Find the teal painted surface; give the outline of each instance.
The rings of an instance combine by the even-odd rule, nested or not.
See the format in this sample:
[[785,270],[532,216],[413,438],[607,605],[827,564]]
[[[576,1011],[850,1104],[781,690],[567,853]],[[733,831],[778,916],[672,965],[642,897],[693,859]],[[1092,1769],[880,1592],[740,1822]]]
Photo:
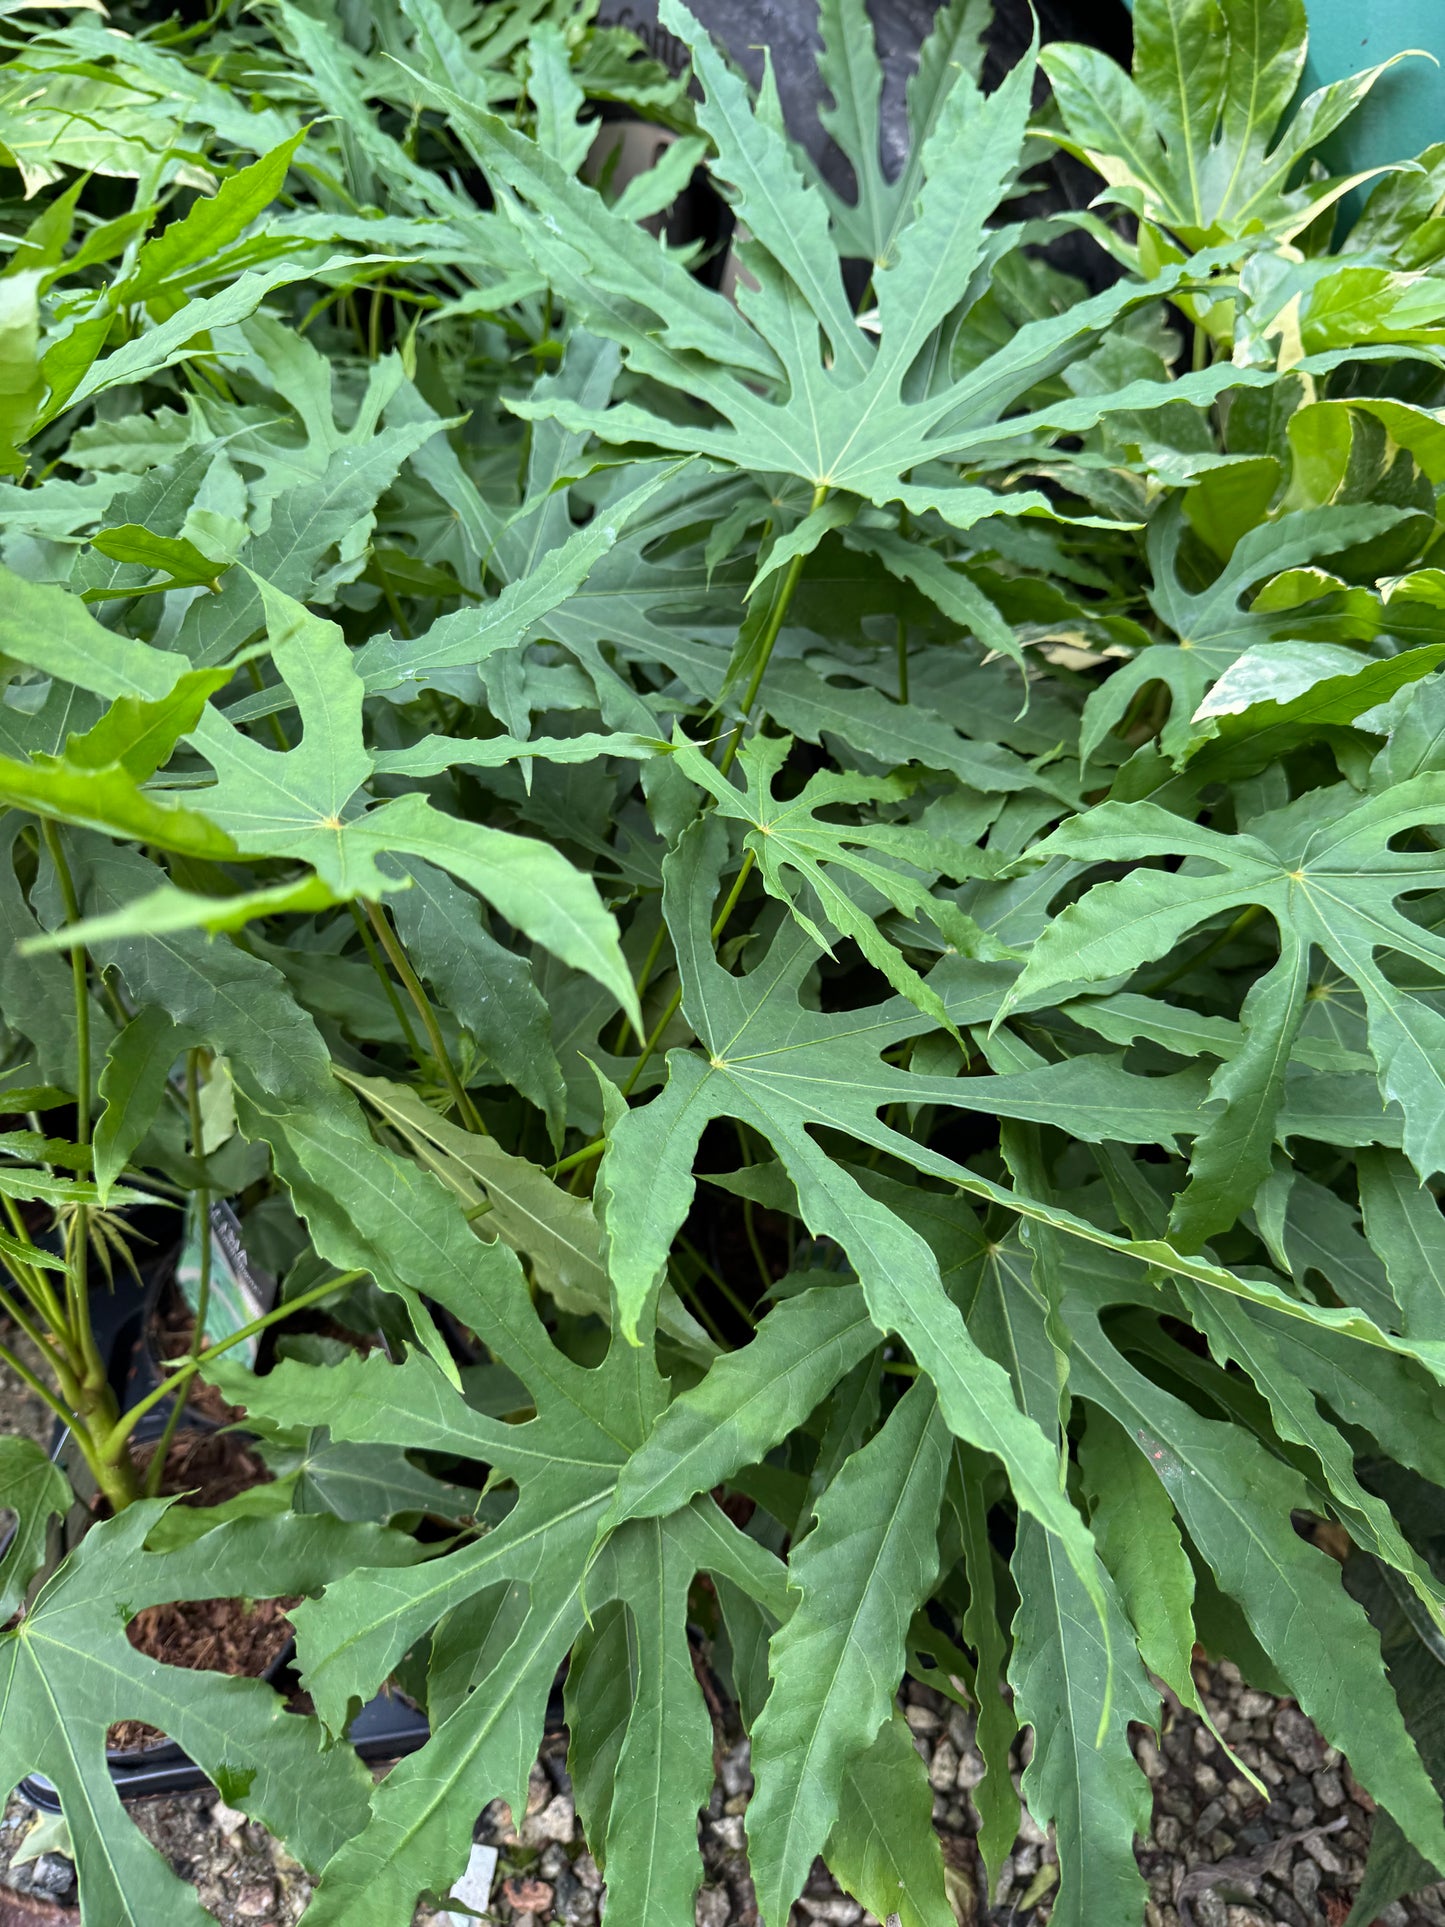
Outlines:
[[1418,58],[1402,61],[1381,79],[1324,151],[1332,166],[1353,172],[1417,154],[1428,145],[1445,139],[1445,0],[1317,0],[1309,7],[1310,39],[1304,91],[1378,64],[1404,49],[1421,49],[1441,64]]

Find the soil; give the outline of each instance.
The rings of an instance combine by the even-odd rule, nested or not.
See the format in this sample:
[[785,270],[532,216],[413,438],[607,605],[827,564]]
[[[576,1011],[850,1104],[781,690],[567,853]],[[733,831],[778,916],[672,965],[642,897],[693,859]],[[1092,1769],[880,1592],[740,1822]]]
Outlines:
[[[195,1330],[195,1314],[172,1279],[168,1280],[161,1289],[147,1328],[147,1341],[154,1354],[163,1361],[189,1357]],[[189,1410],[219,1425],[232,1424],[242,1416],[241,1410],[225,1401],[217,1389],[194,1374],[184,1397]]]
[[[256,1486],[270,1482],[273,1476],[249,1437],[235,1432],[190,1430],[180,1431],[170,1442],[159,1489],[164,1496],[176,1496],[180,1504],[195,1508],[221,1504]],[[143,1470],[149,1466],[152,1448],[141,1448],[136,1455]]]

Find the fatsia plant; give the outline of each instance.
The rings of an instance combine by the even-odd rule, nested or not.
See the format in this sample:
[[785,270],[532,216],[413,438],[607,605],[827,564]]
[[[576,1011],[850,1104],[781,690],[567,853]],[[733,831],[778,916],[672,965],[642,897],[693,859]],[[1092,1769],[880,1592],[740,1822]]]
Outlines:
[[1295,242],[1369,173],[1327,173],[1315,153],[1346,121],[1403,49],[1384,62],[1316,89],[1295,102],[1308,50],[1308,24],[1303,0],[1140,0],[1134,11],[1134,55],[1131,75],[1093,47],[1063,41],[1044,48],[1041,57],[1068,146],[1105,178],[1108,197],[1190,250],[1232,240],[1255,239],[1264,245]]
[[[316,1927],[400,1927],[462,1872],[483,1806],[521,1803],[560,1674],[578,1810],[617,1920],[670,1927],[692,1921],[718,1717],[753,1747],[747,1846],[764,1927],[782,1927],[817,1855],[872,1913],[918,1927],[954,1920],[927,1779],[896,1702],[905,1675],[968,1707],[986,1770],[971,1799],[983,1898],[1014,1843],[1022,1794],[1057,1852],[1056,1927],[1143,1920],[1149,1792],[1130,1734],[1161,1722],[1160,1687],[1205,1720],[1198,1650],[1297,1700],[1384,1815],[1362,1907],[1445,1867],[1432,1666],[1445,1621],[1445,1229],[1441,1223],[1445,714],[1438,293],[1409,171],[1389,176],[1336,253],[1343,181],[1314,158],[1369,76],[1287,109],[1306,50],[1302,11],[1187,0],[1138,7],[1134,77],[1058,43],[983,89],[976,0],[941,7],[912,79],[901,168],[880,153],[881,67],[857,0],[823,6],[818,88],[853,192],[829,186],[789,139],[771,77],[752,91],[676,0],[663,18],[692,51],[698,98],[583,6],[278,5],[183,26],[81,13],[31,36],[5,73],[0,359],[16,372],[0,505],[0,1085],[1,1343],[112,1515],[53,1559],[72,1484],[35,1441],[0,1441],[3,1782],[46,1772],[70,1819],[85,1923],[202,1916],[128,1824],[103,1766],[113,1720],[158,1724],[314,1871]],[[279,1301],[249,1327],[212,1331],[127,1410],[94,1334],[95,1295],[148,1234],[226,1198]],[[268,1686],[154,1667],[123,1636],[140,1606],[219,1591],[291,1595],[310,1716],[293,1718]],[[243,1411],[274,1479],[217,1509],[168,1507],[130,1445],[143,1420],[204,1376]],[[433,1738],[373,1788],[343,1742],[355,1705],[390,1680],[425,1703]],[[1105,176],[1104,212],[1033,214],[1038,131],[1065,139]],[[735,221],[731,278],[660,220],[702,160]],[[593,122],[613,102],[667,131],[656,167],[619,188]],[[1092,293],[1049,249],[1100,244]]]

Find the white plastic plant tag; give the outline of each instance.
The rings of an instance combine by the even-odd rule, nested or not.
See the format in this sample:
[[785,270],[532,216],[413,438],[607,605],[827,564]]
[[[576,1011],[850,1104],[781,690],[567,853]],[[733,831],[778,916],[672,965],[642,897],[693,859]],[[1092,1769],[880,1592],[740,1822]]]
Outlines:
[[[274,1297],[274,1282],[258,1276],[249,1266],[234,1215],[224,1206],[213,1207],[209,1215],[210,1253],[210,1286],[205,1335],[212,1343],[238,1331],[269,1310]],[[192,1198],[186,1210],[184,1243],[177,1259],[175,1277],[177,1287],[194,1313],[199,1307],[201,1264],[201,1223]],[[237,1348],[253,1363],[260,1339],[254,1337]]]
[[451,1913],[445,1918],[456,1927],[469,1927],[476,1914],[484,1914],[487,1908],[498,1861],[498,1851],[495,1847],[473,1843],[467,1868],[453,1887],[450,1896],[475,1911],[471,1914]]

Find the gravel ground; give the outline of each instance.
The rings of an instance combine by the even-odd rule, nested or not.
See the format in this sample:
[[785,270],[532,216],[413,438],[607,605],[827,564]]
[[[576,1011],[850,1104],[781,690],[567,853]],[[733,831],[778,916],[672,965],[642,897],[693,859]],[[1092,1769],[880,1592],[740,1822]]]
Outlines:
[[[1228,1664],[1200,1670],[1205,1703],[1219,1730],[1273,1792],[1268,1804],[1237,1773],[1205,1725],[1187,1711],[1168,1719],[1161,1743],[1141,1734],[1137,1754],[1154,1787],[1154,1822],[1137,1853],[1150,1890],[1147,1927],[1342,1927],[1363,1871],[1373,1807],[1341,1759],[1293,1704],[1247,1688]],[[934,1810],[959,1927],[1046,1927],[1056,1875],[1053,1843],[1021,1808],[1019,1837],[996,1886],[992,1911],[982,1904],[970,1792],[983,1776],[970,1717],[935,1693],[909,1683],[905,1710],[935,1791]],[[580,1837],[565,1762],[565,1735],[553,1731],[544,1742],[520,1828],[500,1801],[485,1810],[476,1835],[500,1854],[486,1918],[500,1927],[599,1927],[602,1880]],[[311,1887],[305,1872],[259,1829],[207,1792],[138,1803],[131,1809],[139,1825],[225,1927],[295,1927]],[[756,1927],[757,1915],[744,1852],[744,1815],[751,1786],[746,1740],[719,1751],[717,1781],[699,1832],[706,1876],[695,1907],[698,1927]],[[9,1927],[7,1888],[52,1905],[14,1918],[65,1927],[75,1920],[73,1871],[55,1850],[15,1867],[10,1862],[35,1820],[32,1811],[13,1799],[0,1823],[0,1927]],[[880,1927],[836,1888],[819,1863],[790,1926]],[[1445,1889],[1434,1889],[1384,1910],[1377,1927],[1445,1927]],[[438,1927],[447,1917],[422,1908],[415,1927]]]
[[[1160,1740],[1141,1732],[1135,1751],[1154,1788],[1154,1824],[1137,1852],[1150,1892],[1146,1927],[1342,1927],[1363,1872],[1373,1806],[1342,1760],[1293,1704],[1247,1688],[1231,1664],[1199,1668],[1200,1691],[1216,1728],[1272,1792],[1268,1803],[1241,1777],[1201,1719],[1176,1707]],[[1019,1833],[988,1908],[982,1898],[970,1791],[983,1776],[970,1716],[930,1689],[908,1682],[904,1709],[935,1791],[934,1810],[954,1912],[961,1927],[1046,1927],[1057,1874],[1053,1843],[1021,1807]],[[526,1815],[516,1829],[506,1804],[495,1801],[478,1822],[477,1839],[499,1850],[487,1919],[501,1927],[599,1927],[602,1879],[579,1834],[561,1731],[549,1733],[531,1777]],[[130,1810],[141,1828],[224,1927],[295,1927],[312,1887],[307,1874],[263,1830],[207,1792],[137,1802]],[[752,1785],[746,1739],[719,1749],[717,1782],[699,1830],[705,1875],[695,1908],[698,1927],[756,1927],[758,1917],[746,1865],[743,1817]],[[49,1834],[35,1833],[29,1845],[48,1849],[16,1865],[13,1858],[42,1819],[16,1798],[0,1817],[0,1927],[72,1927],[76,1921],[74,1869]],[[837,1889],[819,1862],[790,1926],[880,1927]],[[37,1402],[0,1365],[0,1429],[49,1441],[49,1419]],[[1385,1909],[1375,1927],[1445,1927],[1445,1886]],[[454,1917],[421,1908],[414,1927],[435,1927]]]

